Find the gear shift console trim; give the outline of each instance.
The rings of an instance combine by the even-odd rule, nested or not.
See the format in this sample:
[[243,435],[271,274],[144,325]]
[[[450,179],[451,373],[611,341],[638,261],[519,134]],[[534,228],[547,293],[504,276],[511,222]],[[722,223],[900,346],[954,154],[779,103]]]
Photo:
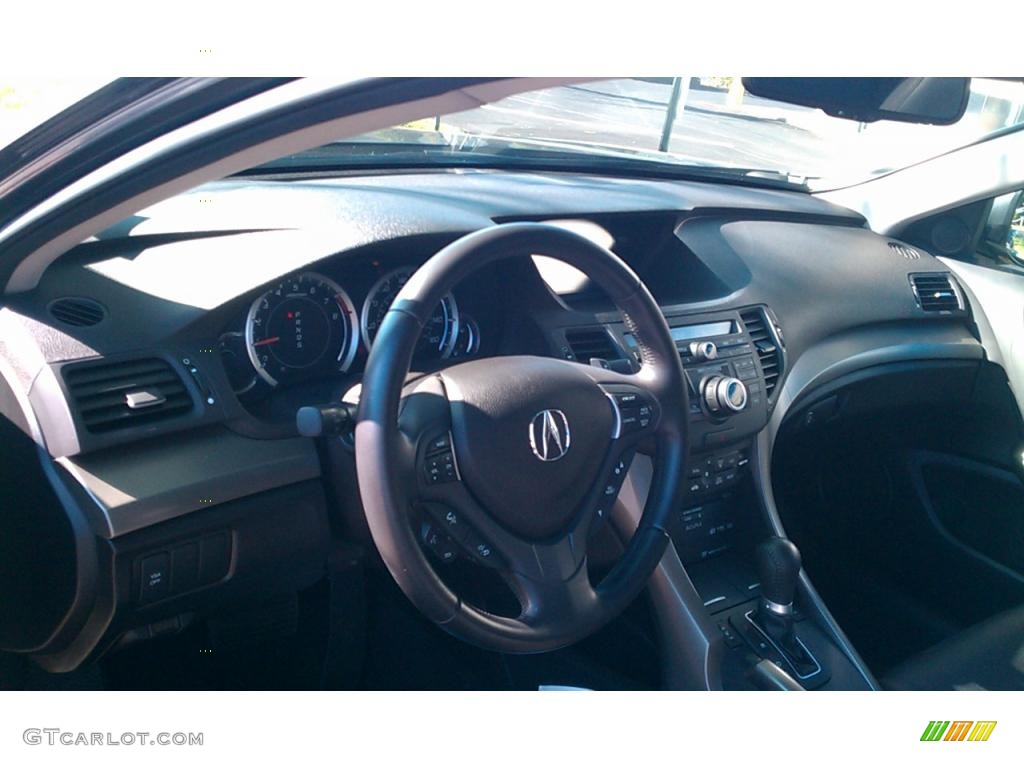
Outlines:
[[793,640],[800,645],[809,660],[814,663],[816,669],[806,674],[801,674],[786,652],[775,639],[758,624],[754,617],[756,613],[753,609],[745,613],[745,618],[774,648],[787,664],[799,680],[805,680],[815,676],[822,671],[821,665],[800,638],[794,635]]
[[790,616],[793,614],[793,603],[783,604],[777,603],[766,598],[762,598],[760,604],[760,608],[781,617]]

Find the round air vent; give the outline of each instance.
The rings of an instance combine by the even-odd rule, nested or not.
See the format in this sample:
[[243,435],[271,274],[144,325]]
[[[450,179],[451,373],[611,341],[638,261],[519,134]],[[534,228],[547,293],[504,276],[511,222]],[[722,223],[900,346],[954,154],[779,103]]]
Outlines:
[[76,326],[93,326],[103,320],[106,314],[105,308],[94,300],[82,297],[64,297],[53,301],[49,306],[49,312],[57,320],[67,325]]

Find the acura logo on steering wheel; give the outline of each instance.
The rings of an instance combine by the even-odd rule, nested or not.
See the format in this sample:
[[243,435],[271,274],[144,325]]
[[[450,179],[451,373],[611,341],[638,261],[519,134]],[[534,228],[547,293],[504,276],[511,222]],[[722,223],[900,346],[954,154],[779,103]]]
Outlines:
[[569,450],[571,438],[568,422],[565,415],[561,410],[549,409],[537,413],[533,418],[529,427],[529,439],[531,448],[535,456],[542,461],[555,461],[564,457]]

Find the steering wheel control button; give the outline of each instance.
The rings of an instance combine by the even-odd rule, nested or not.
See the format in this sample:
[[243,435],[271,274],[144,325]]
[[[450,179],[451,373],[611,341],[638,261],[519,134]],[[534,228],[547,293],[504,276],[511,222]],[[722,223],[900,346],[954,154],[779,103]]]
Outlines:
[[425,522],[422,531],[424,543],[444,562],[449,562],[455,558],[448,555],[449,549],[456,554],[462,551],[475,561],[488,567],[497,567],[499,559],[492,546],[487,542],[470,526],[464,522],[461,514],[449,508],[435,504],[428,504],[427,509],[432,520]]
[[481,538],[475,532],[470,531],[462,543],[464,548],[477,563],[486,567],[499,567],[500,559],[492,546]]
[[427,457],[425,462],[424,469],[425,476],[428,484],[434,484],[446,482],[454,482],[457,478],[453,454],[449,451],[447,452]]
[[597,524],[607,519],[618,496],[632,461],[635,452],[631,451],[618,459],[613,466],[608,478],[601,490],[596,513]]
[[618,413],[619,435],[635,433],[650,428],[654,419],[654,408],[645,395],[637,392],[612,392],[611,396],[615,404]]
[[444,433],[431,441],[427,449],[428,454],[448,451],[451,447],[451,439],[449,433]]
[[421,537],[428,550],[444,563],[451,563],[458,557],[457,544],[437,526],[429,522],[424,522],[421,531]]
[[467,525],[463,522],[461,515],[453,510],[436,506],[430,506],[431,513],[443,530],[449,535],[458,540],[463,540],[470,530]]
[[453,482],[460,479],[452,447],[451,435],[447,432],[435,437],[427,443],[426,455],[423,461],[423,471],[425,479],[428,485],[433,485],[439,483]]

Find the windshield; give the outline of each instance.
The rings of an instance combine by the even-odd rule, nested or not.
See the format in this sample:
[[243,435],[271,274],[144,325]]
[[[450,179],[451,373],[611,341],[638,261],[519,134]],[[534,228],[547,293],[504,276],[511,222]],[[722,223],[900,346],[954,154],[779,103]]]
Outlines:
[[868,124],[832,117],[819,110],[768,100],[745,93],[739,77],[668,77],[607,80],[555,87],[519,94],[469,111],[419,120],[290,156],[260,167],[266,169],[424,164],[577,167],[631,166],[704,175],[743,177],[751,181],[799,186],[815,190],[845,186],[922,161],[1024,122],[1024,83],[973,78],[967,113],[950,127],[880,121]]

